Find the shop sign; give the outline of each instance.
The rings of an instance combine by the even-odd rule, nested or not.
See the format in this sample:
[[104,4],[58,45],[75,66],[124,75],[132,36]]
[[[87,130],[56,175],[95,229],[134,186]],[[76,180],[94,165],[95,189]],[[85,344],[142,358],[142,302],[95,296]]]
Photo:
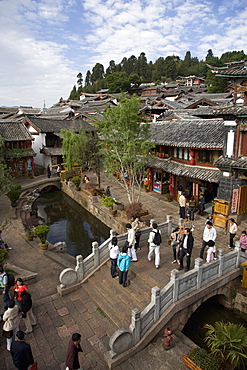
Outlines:
[[238,198],[239,189],[233,189],[232,198],[231,213],[235,213],[237,212]]

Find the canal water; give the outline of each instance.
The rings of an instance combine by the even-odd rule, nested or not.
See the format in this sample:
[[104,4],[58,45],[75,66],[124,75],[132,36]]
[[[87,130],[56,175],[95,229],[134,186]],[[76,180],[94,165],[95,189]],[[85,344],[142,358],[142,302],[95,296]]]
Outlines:
[[42,194],[42,192],[33,205],[33,211],[42,221],[42,223],[49,225],[50,229],[47,239],[50,243],[54,244],[57,242],[66,242],[67,246],[66,252],[71,255],[74,256],[81,254],[85,259],[92,251],[92,242],[97,241],[99,245],[109,238],[110,233],[110,229],[98,219],[61,191],[57,190]]

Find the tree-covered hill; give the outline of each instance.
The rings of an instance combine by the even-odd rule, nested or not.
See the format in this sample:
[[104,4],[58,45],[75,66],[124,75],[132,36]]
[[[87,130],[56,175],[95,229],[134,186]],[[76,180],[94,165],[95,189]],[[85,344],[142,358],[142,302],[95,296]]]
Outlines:
[[130,91],[132,87],[137,87],[142,83],[152,82],[156,84],[173,81],[179,76],[188,76],[193,75],[206,78],[205,82],[209,86],[208,91],[213,93],[222,92],[227,85],[227,81],[216,77],[212,74],[207,64],[220,67],[224,65],[224,63],[242,60],[247,58],[244,51],[231,51],[223,53],[220,58],[214,56],[212,50],[209,49],[204,61],[199,61],[197,57],[192,57],[190,51],[187,51],[183,60],[176,56],[159,57],[153,64],[152,60],[148,62],[144,51],[137,57],[133,55],[128,58],[124,57],[120,63],[116,64],[114,60],[110,60],[108,68],[104,71],[104,66],[100,63],[96,63],[91,72],[88,70],[85,77],[84,86],[82,74],[78,72],[77,79],[77,87],[75,84],[70,94],[69,99],[79,99],[80,92],[95,93],[102,89],[108,89],[108,93],[117,93],[125,91]]

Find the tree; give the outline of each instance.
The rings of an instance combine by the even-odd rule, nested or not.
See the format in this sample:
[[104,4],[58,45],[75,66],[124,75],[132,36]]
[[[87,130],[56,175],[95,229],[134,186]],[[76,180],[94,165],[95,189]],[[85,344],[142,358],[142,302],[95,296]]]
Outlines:
[[0,136],[0,181],[0,197],[3,193],[4,194],[10,190],[13,184],[13,178],[11,174],[11,169],[7,167],[7,166],[4,162],[4,152],[5,140]]
[[79,74],[78,72],[77,79],[78,77],[77,84],[80,88],[81,85],[82,87],[83,79],[81,71]]
[[211,71],[212,70],[208,70],[206,79],[206,83],[208,86],[208,92],[211,93],[222,93],[227,86],[228,86],[228,82],[227,79],[220,77],[215,76]]
[[115,62],[116,61],[112,60],[109,62],[109,66],[106,70],[105,76],[107,77],[109,75],[115,73],[113,72],[117,72],[116,70],[117,68],[115,64]]
[[[126,191],[129,203],[133,203],[139,200],[141,192],[141,187],[145,174],[145,168],[150,157],[149,151],[154,146],[149,140],[149,125],[141,123],[138,114],[140,106],[138,99],[134,94],[130,100],[121,96],[119,104],[117,107],[108,108],[104,114],[104,120],[96,122],[96,124],[101,134],[102,139],[100,143],[101,145],[104,166],[107,172],[111,175],[118,173],[122,179],[121,185]],[[126,180],[126,173],[128,177]]]
[[138,58],[137,63],[136,70],[137,68],[137,73],[143,81],[146,80],[147,74],[147,59],[144,52],[142,52]]
[[100,158],[98,142],[98,136],[94,133],[86,133],[82,130],[77,134],[74,132],[64,129],[60,132],[63,139],[62,150],[63,154],[63,158],[65,162],[68,169],[71,170],[75,162],[82,166],[85,166],[85,162],[87,162],[91,168],[95,170],[97,178],[98,183],[100,186]]
[[230,365],[232,369],[241,365],[246,366],[247,354],[247,329],[243,325],[230,323],[230,322],[225,323],[223,322],[216,322],[214,326],[210,324],[205,324],[205,329],[207,329],[205,341],[212,354],[219,358],[224,366]]
[[127,77],[125,72],[116,72],[111,74],[106,77],[107,87],[109,89],[109,93],[117,93],[127,91],[130,89],[130,83]]
[[77,91],[75,84],[71,92],[70,93],[69,99],[74,100],[78,100],[79,99]]
[[93,67],[91,77],[91,82],[93,83],[97,81],[98,80],[99,80],[103,79],[104,75],[104,66],[102,64],[98,63],[95,63],[97,64]]
[[85,86],[91,85],[92,82],[91,77],[91,72],[88,70],[86,74],[85,82]]

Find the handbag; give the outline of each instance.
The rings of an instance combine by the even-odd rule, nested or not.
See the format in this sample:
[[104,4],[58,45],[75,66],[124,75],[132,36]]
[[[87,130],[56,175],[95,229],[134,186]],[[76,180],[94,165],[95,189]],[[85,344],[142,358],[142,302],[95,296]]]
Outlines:
[[13,337],[13,330],[7,331],[6,332],[3,328],[2,335],[2,336],[9,339]]
[[30,370],[38,370],[38,367],[37,362],[36,360],[32,366],[31,364]]
[[140,237],[141,235],[141,231],[137,231],[135,234],[136,237]]

